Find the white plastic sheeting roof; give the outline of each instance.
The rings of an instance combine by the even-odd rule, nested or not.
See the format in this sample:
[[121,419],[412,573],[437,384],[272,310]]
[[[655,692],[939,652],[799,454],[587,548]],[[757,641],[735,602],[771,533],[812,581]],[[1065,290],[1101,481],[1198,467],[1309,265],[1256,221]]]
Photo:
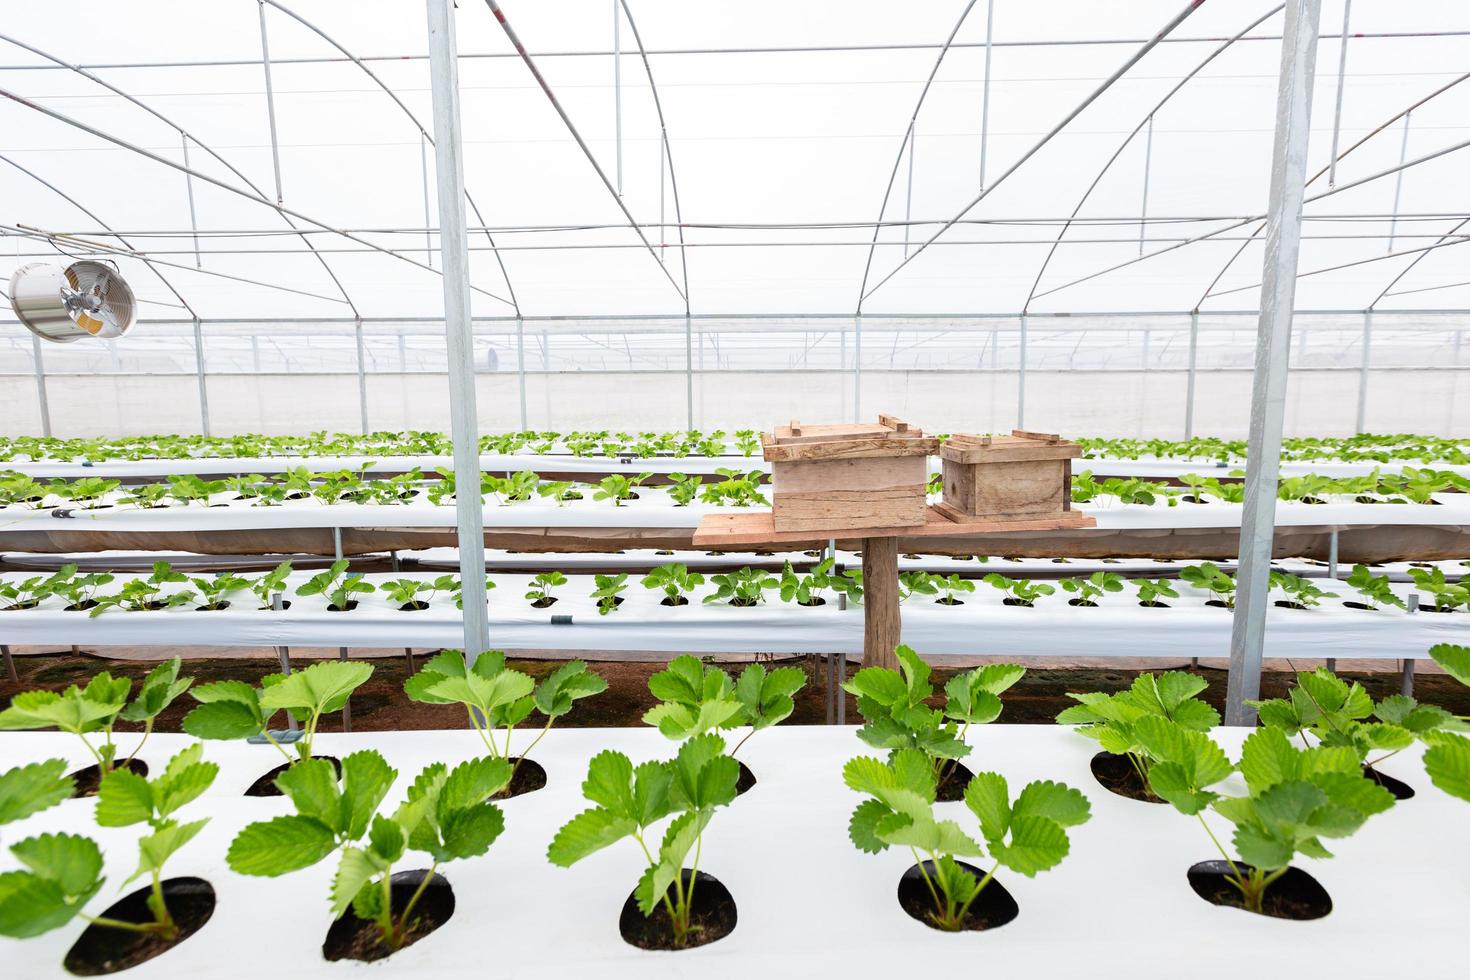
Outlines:
[[[870,314],[1250,310],[1258,303],[1259,237],[1226,268],[1265,214],[1282,18],[1277,12],[1227,47],[1145,121],[1169,90],[1228,40],[1277,6],[1271,0],[1209,0],[978,204],[988,9],[993,3],[989,112],[985,125],[986,182],[993,183],[1186,6],[1184,0],[975,0],[918,113],[908,155],[894,168],[922,90],[969,0],[894,5],[873,0],[626,0],[647,51],[665,117],[687,246],[689,307],[695,314],[850,313],[858,309],[874,222],[895,173],[861,310]],[[183,268],[157,266],[196,314],[205,318],[438,315],[443,304],[437,275],[363,243],[439,266],[427,234],[424,157],[418,125],[357,65],[271,1],[100,0],[8,4],[0,34],[89,70],[191,133],[189,163],[199,174],[244,188],[243,174],[273,204],[276,196],[258,17],[268,25],[283,204],[300,215],[318,259],[273,208],[195,178],[192,189],[203,271],[196,271],[188,187],[181,171],[45,114],[42,108],[181,164],[185,155],[177,129],[110,91],[15,44],[0,44],[0,88],[33,104],[0,99],[0,223],[129,244]],[[481,0],[461,0],[458,11],[467,189],[494,233],[504,271],[484,234],[470,234],[476,315],[682,314],[684,285],[672,187],[646,73],[627,19],[621,19],[621,65],[612,56],[615,0],[504,0],[503,10],[660,257],[648,252]],[[1464,149],[1307,204],[1299,309],[1460,309],[1470,306],[1468,251],[1418,251],[1470,229]],[[1339,153],[1448,84],[1449,88],[1368,139],[1336,166],[1338,187],[1470,140],[1470,5],[1455,0],[1361,0],[1351,8]],[[432,135],[424,4],[402,0],[281,0],[361,58]],[[1324,0],[1314,107],[1311,170],[1327,166],[1332,148],[1344,0]],[[149,318],[189,316],[162,282],[134,259],[119,259]],[[55,250],[50,243],[13,234],[0,251],[0,275]],[[1052,243],[1094,179],[1097,184],[1037,283]],[[965,217],[874,290],[920,243]],[[430,148],[427,225],[437,224]],[[617,140],[615,70],[620,68],[621,141]],[[312,222],[351,231],[357,240],[313,229]],[[1310,196],[1329,190],[1326,175],[1313,182]]]

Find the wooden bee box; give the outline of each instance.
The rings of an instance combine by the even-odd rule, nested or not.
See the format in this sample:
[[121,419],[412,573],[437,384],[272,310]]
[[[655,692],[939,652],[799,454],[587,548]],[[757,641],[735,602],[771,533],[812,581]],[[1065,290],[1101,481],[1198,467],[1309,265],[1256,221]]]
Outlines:
[[891,416],[880,415],[878,424],[806,425],[796,422],[761,435],[764,459],[772,463],[773,513],[776,532],[919,526],[925,524],[927,457],[938,450],[939,440]]
[[958,434],[950,437],[939,450],[943,461],[943,501],[934,507],[948,519],[961,523],[996,522],[1048,519],[1081,523],[1090,520],[1071,511],[1071,459],[1082,456],[1083,448],[1057,435],[1014,430],[1009,438]]

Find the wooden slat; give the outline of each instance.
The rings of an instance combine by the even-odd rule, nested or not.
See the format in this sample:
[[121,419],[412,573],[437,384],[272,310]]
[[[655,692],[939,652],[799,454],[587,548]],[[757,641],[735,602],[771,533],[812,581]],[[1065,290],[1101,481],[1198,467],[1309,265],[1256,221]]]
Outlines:
[[1038,440],[1053,443],[1061,441],[1060,434],[1036,432],[1018,429],[1013,429],[1011,435],[1014,437],[1032,440]]
[[820,440],[795,444],[779,443],[765,445],[763,454],[766,461],[785,462],[812,460],[869,458],[901,456],[925,456],[934,454],[939,448],[939,440],[934,437],[920,437],[900,436],[884,430],[888,434],[880,436],[834,440]]
[[832,535],[817,529],[781,532],[775,531],[773,515],[768,511],[710,515],[703,517],[692,539],[693,546],[721,550],[739,545],[794,544],[823,541],[830,537],[852,538],[903,537],[909,538],[938,537],[965,537],[1095,527],[1095,519],[1078,512],[1056,519],[971,523],[954,523],[932,506],[926,509],[925,522],[922,526],[852,530],[834,527]]
[[979,464],[1067,459],[1082,457],[1084,450],[1080,446],[1070,443],[1046,444],[1028,440],[995,440],[988,446],[981,447],[953,446],[947,441],[939,450],[939,455],[944,459],[967,464]]

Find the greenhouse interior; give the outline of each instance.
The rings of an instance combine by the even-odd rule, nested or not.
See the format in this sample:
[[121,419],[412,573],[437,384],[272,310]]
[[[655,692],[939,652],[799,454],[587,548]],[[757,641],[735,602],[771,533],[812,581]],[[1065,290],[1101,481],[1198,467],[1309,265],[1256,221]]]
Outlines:
[[0,23],[0,277],[0,957],[6,977],[335,977],[369,962],[378,977],[894,977],[949,960],[996,977],[1211,978],[1300,975],[1460,977],[1470,866],[1447,835],[1470,817],[1470,282],[1465,170],[1470,121],[1470,5],[1449,0],[941,0],[928,3],[623,0],[17,0]]

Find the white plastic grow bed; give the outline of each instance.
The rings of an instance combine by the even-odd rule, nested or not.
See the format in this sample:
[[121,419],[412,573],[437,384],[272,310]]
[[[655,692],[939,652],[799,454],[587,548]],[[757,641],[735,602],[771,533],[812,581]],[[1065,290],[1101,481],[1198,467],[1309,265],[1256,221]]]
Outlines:
[[[489,602],[489,642],[494,648],[692,652],[859,653],[863,650],[863,609],[857,604],[841,609],[832,595],[821,608],[782,603],[773,591],[755,608],[701,602],[714,586],[700,586],[689,606],[661,606],[662,592],[645,588],[631,575],[625,601],[613,614],[600,615],[591,596],[593,577],[575,574],[554,591],[559,600],[550,608],[536,609],[524,598],[530,575],[495,575]],[[1204,605],[1206,596],[1181,583],[1169,608],[1140,608],[1132,590],[1104,596],[1095,608],[1070,606],[1063,591],[1039,600],[1034,608],[1007,607],[999,590],[978,582],[976,592],[960,595],[964,605],[947,606],[918,595],[902,604],[904,641],[926,656],[965,655],[1142,657],[1169,658],[1227,656],[1232,619],[1231,611]],[[458,647],[462,641],[461,617],[452,600],[440,595],[423,611],[401,612],[379,593],[359,596],[356,610],[328,612],[324,598],[294,595],[311,572],[293,573],[285,594],[294,605],[283,613],[255,609],[251,593],[236,594],[232,609],[202,613],[190,605],[151,613],[111,609],[95,617],[62,610],[63,601],[52,597],[35,610],[0,612],[0,643],[19,644],[254,646]],[[1340,605],[1355,594],[1350,587],[1329,581],[1321,584],[1342,597],[1313,610],[1269,609],[1264,651],[1270,657],[1414,659],[1424,657],[1434,643],[1461,641],[1470,630],[1470,614],[1355,610]],[[434,575],[366,575],[372,583],[395,577],[433,579]],[[128,576],[121,576],[105,589],[116,592]]]
[[[895,900],[896,881],[913,859],[902,849],[866,856],[849,843],[845,826],[859,796],[842,786],[842,762],[869,751],[848,728],[788,727],[758,734],[740,752],[760,782],[715,817],[706,835],[700,867],[723,881],[738,904],[738,925],[722,941],[684,952],[644,952],[621,941],[617,914],[642,869],[637,847],[624,841],[567,870],[548,864],[544,850],[558,826],[586,806],[579,791],[589,757],[607,747],[623,751],[636,761],[672,756],[673,745],[651,730],[555,730],[534,751],[550,778],[545,789],[504,803],[507,829],[486,856],[446,866],[457,904],[453,918],[421,942],[370,968],[322,960],[332,860],[276,880],[235,875],[223,862],[228,843],[244,824],[288,812],[284,800],[240,797],[243,788],[280,759],[270,747],[206,742],[205,755],[223,766],[211,791],[182,811],[186,818],[213,817],[209,826],[170,862],[168,873],[208,878],[219,899],[212,920],[188,942],[126,973],[141,980],[223,980],[243,976],[339,977],[359,969],[384,977],[627,978],[908,976],[955,968],[989,977],[1074,978],[1080,973],[1161,980],[1336,975],[1366,978],[1458,976],[1470,903],[1466,858],[1458,844],[1467,806],[1431,788],[1412,749],[1383,766],[1419,792],[1332,847],[1337,858],[1297,862],[1330,892],[1335,909],[1311,923],[1277,920],[1207,904],[1191,891],[1184,873],[1193,863],[1218,857],[1197,822],[1171,809],[1116,797],[1093,781],[1087,765],[1096,745],[1055,727],[989,725],[971,731],[970,768],[1003,773],[1015,793],[1027,781],[1048,777],[1080,788],[1092,801],[1092,821],[1071,831],[1071,855],[1057,868],[1032,879],[1003,873],[997,878],[1020,904],[1019,918],[993,931],[955,935],[936,932],[905,915]],[[318,751],[340,756],[359,748],[377,748],[400,773],[384,805],[392,808],[421,766],[441,760],[454,764],[475,754],[479,742],[470,731],[319,736]],[[99,914],[136,864],[136,827],[101,832],[91,823],[92,801],[71,801],[3,829],[7,842],[48,830],[92,835],[105,848],[108,883],[88,909]],[[0,939],[0,961],[15,978],[62,976],[60,962],[84,924],[77,922],[27,942]],[[7,765],[60,756],[85,764],[71,735],[0,734]],[[156,768],[187,741],[180,736],[157,735],[141,755]],[[1234,757],[1245,730],[1215,733]],[[959,803],[942,805],[966,828],[975,820]],[[413,854],[400,868],[428,866]],[[16,866],[5,851],[0,870]]]

